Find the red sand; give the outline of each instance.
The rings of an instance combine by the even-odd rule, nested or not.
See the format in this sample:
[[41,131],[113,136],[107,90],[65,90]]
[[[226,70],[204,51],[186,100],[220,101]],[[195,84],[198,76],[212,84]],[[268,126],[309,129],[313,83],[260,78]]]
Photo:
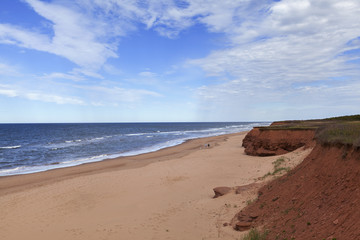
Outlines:
[[318,143],[311,153],[301,164],[284,176],[277,179],[262,187],[259,191],[259,197],[256,202],[248,206],[235,216],[233,220],[233,227],[238,222],[251,222],[251,226],[269,230],[268,239],[328,239],[347,240],[360,239],[360,150],[347,146],[325,146]]

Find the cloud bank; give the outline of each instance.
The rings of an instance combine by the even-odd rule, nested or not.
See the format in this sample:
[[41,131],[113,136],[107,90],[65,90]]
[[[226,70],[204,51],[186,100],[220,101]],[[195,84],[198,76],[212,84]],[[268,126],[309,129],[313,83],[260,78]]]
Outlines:
[[[208,32],[221,33],[224,37],[223,45],[212,51],[204,58],[186,60],[187,66],[201,68],[204,74],[203,86],[199,87],[192,86],[193,95],[197,102],[199,114],[206,116],[216,116],[220,108],[226,118],[243,119],[246,114],[253,118],[262,115],[271,114],[273,118],[283,118],[292,106],[296,107],[307,106],[317,118],[318,108],[327,109],[323,114],[331,114],[330,107],[336,104],[338,108],[342,107],[354,112],[353,104],[360,104],[358,79],[360,75],[359,61],[360,57],[360,2],[356,0],[284,0],[280,1],[262,0],[257,1],[245,0],[180,0],[90,0],[56,1],[25,0],[29,7],[50,24],[30,30],[14,24],[0,23],[0,43],[54,54],[67,59],[75,65],[74,69],[66,73],[48,73],[41,77],[51,79],[62,78],[76,82],[86,81],[87,77],[102,79],[101,70],[109,69],[108,60],[126,57],[117,51],[122,39],[141,29],[154,30],[163,37],[172,39],[181,38],[182,32],[196,25],[204,26]],[[142,99],[142,96],[158,97],[163,95],[151,89],[135,89],[128,91],[123,87],[104,89],[99,86],[83,90],[92,92],[92,96],[109,95],[125,95],[131,93],[130,99]],[[143,78],[156,78],[160,74],[148,71],[144,71],[137,75]],[[11,96],[20,94],[4,88],[0,94]],[[14,72],[5,70],[4,65],[0,65],[0,72]],[[48,97],[53,102],[64,102],[64,101]],[[252,113],[246,106],[256,109]],[[28,96],[29,99],[37,99],[37,96]],[[113,98],[125,102],[125,98]],[[111,72],[122,72],[112,68]],[[72,98],[65,102],[75,102]]]

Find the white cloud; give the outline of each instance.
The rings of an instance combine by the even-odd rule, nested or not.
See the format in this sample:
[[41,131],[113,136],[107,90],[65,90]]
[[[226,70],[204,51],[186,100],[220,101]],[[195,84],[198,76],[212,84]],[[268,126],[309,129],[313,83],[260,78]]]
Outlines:
[[342,40],[336,37],[329,39],[318,34],[307,37],[299,37],[293,36],[273,38],[265,41],[248,44],[245,46],[237,46],[226,50],[216,51],[203,59],[193,60],[189,62],[201,66],[209,75],[218,76],[230,73],[233,77],[250,79],[251,83],[266,84],[271,84],[275,86],[288,85],[295,82],[303,82],[323,80],[344,75],[356,75],[360,73],[357,67],[353,67],[345,62],[349,59],[344,55],[340,55],[346,48],[346,39],[343,39],[343,44],[338,43]]
[[115,66],[110,64],[105,64],[103,67],[104,71],[109,74],[112,75],[122,75],[123,73],[123,71]]
[[84,80],[84,77],[77,74],[68,74],[64,73],[54,72],[55,73],[45,74],[40,78],[47,79],[66,79],[74,81],[80,81]]
[[39,101],[60,104],[82,105],[85,105],[85,102],[81,99],[77,97],[63,96],[55,94],[46,93],[38,90],[32,90],[24,89],[18,86],[0,84],[0,95],[3,95],[9,97],[18,97],[30,100],[34,100]]
[[5,63],[0,62],[0,76],[17,76],[21,75],[17,67],[15,66],[10,65]]
[[[95,19],[78,11],[73,8],[69,8],[55,3],[48,3],[36,0],[27,0],[30,6],[40,15],[48,20],[52,23],[53,36],[46,34],[38,32],[30,31],[17,26],[6,24],[0,24],[0,43],[17,45],[21,47],[43,51],[58,55],[66,58],[73,62],[82,68],[85,75],[89,75],[100,68],[106,61],[110,57],[117,57],[116,51],[116,45],[108,39],[114,36],[109,33],[109,26],[104,26],[105,22],[99,22]],[[107,38],[107,34],[111,35]]]
[[138,75],[142,77],[151,78],[153,78],[157,76],[157,74],[153,72],[147,71],[143,71],[145,72],[140,72]]
[[38,33],[29,31],[16,26],[11,25],[7,24],[0,24],[0,43],[17,45],[22,47],[34,49],[44,51],[48,51],[49,45],[49,38],[45,35]]
[[84,101],[76,97],[66,97],[57,95],[53,95],[40,92],[28,92],[30,93],[25,93],[22,95],[21,96],[25,98],[30,100],[34,100],[59,104],[63,104],[80,105],[86,105]]
[[[0,24],[0,43],[15,45],[59,55],[79,65],[71,73],[52,73],[45,76],[50,79],[61,78],[77,81],[83,75],[102,78],[98,71],[102,69],[109,73],[122,74],[106,62],[108,58],[123,57],[117,55],[117,44],[121,44],[118,39],[139,27],[157,30],[161,35],[172,38],[195,24],[204,24],[210,32],[224,33],[227,45],[223,48],[212,52],[205,58],[189,60],[189,64],[196,67],[201,67],[208,76],[214,76],[217,82],[210,82],[195,90],[202,108],[213,108],[213,112],[225,105],[246,107],[246,103],[265,111],[261,104],[271,107],[278,105],[283,110],[290,97],[294,103],[316,98],[323,107],[334,97],[345,99],[343,105],[349,104],[350,99],[360,104],[359,99],[349,93],[349,89],[358,89],[355,83],[360,73],[360,68],[349,61],[359,59],[359,53],[349,54],[348,51],[360,48],[360,23],[358,19],[360,15],[360,0],[285,0],[279,1],[223,0],[186,0],[182,1],[168,0],[146,0],[142,1],[124,0],[84,0],[48,2],[36,0],[27,0],[30,6],[40,15],[51,22],[51,33],[42,31],[30,31],[14,25]],[[147,97],[157,97],[161,95],[153,91],[110,86],[96,86],[85,89],[95,105],[124,102],[138,102]],[[140,84],[158,76],[149,70],[138,74],[141,78],[133,80]],[[14,96],[20,93],[3,90],[2,95]],[[328,94],[322,102],[321,92]],[[5,70],[0,64],[0,72]]]
[[197,23],[202,23],[207,25],[211,31],[225,31],[233,26],[234,15],[242,5],[246,6],[251,2],[247,0],[231,1],[214,1],[196,0],[184,1],[183,7],[178,1],[166,0],[151,0],[143,1],[121,0],[85,0],[48,2],[37,0],[25,0],[35,12],[47,20],[49,24],[44,28],[40,24],[37,31],[24,29],[18,26],[7,24],[0,24],[0,43],[16,45],[22,47],[51,53],[64,57],[81,67],[82,74],[93,77],[102,77],[96,73],[110,57],[118,57],[116,52],[119,37],[126,35],[129,31],[133,31],[139,22],[167,37],[175,37],[181,31]]
[[[88,81],[84,82],[81,76],[75,73],[66,74],[54,72],[56,73],[46,74],[39,76],[30,76],[26,79],[8,79],[6,84],[0,84],[0,95],[11,97],[16,97],[34,101],[49,102],[59,104],[84,105],[101,106],[121,106],[131,105],[136,106],[145,102],[148,102],[156,98],[163,97],[163,95],[155,91],[146,89],[142,87],[138,88],[128,87],[124,87],[116,81],[111,81],[105,80],[92,82]],[[61,80],[65,79],[71,80],[71,82]],[[33,84],[34,81],[38,84]]]
[[359,112],[356,107],[360,102],[360,84],[356,82],[352,82],[342,85],[332,86],[324,85],[314,86],[310,84],[291,89],[285,88],[265,88],[260,85],[249,86],[245,84],[240,80],[236,80],[220,84],[200,87],[194,92],[198,99],[197,105],[198,109],[198,113],[204,120],[211,119],[214,121],[246,120],[250,121],[259,120],[298,119],[320,118],[338,115],[355,114]]
[[162,97],[162,95],[156,92],[148,90],[142,89],[123,88],[115,85],[110,86],[77,86],[75,87],[81,89],[88,98],[97,106],[113,105],[126,104],[134,104],[141,103],[145,98]]
[[15,90],[9,89],[0,89],[0,95],[4,95],[8,97],[14,97],[18,96],[17,92]]
[[[354,1],[300,1],[283,1],[275,3],[258,18],[262,20],[246,19],[232,29],[226,28],[231,44],[227,49],[214,51],[205,58],[188,61],[192,65],[201,66],[208,75],[221,77],[227,79],[238,79],[241,84],[234,84],[230,82],[210,85],[199,89],[197,94],[203,101],[205,106],[210,98],[217,107],[216,101],[238,102],[240,106],[244,102],[248,102],[247,98],[253,96],[253,101],[274,104],[285,103],[290,106],[292,99],[296,98],[303,103],[312,104],[308,99],[315,99],[324,106],[335,103],[334,99],[343,98],[347,104],[354,100],[360,103],[360,98],[350,98],[349,92],[341,90],[353,88],[360,74],[360,69],[358,65],[349,63],[351,59],[359,59],[359,54],[352,55],[345,53],[350,50],[359,48],[358,40],[360,35],[360,23],[357,19],[360,14],[360,1]],[[314,91],[300,92],[295,86],[308,86]],[[321,91],[326,92],[326,101],[321,101]],[[325,88],[311,87],[319,82],[323,84]]]
[[[248,0],[239,0],[235,1],[231,0],[216,1],[200,0],[194,0],[182,1],[181,5],[179,1],[163,0],[162,1],[156,0],[148,0],[148,8],[144,10],[142,21],[146,24],[148,28],[152,28],[159,32],[161,35],[172,38],[177,36],[181,31],[193,25],[200,23],[207,25],[210,31],[223,32],[233,27],[236,14],[240,15],[257,5]],[[266,1],[261,0],[262,3]]]

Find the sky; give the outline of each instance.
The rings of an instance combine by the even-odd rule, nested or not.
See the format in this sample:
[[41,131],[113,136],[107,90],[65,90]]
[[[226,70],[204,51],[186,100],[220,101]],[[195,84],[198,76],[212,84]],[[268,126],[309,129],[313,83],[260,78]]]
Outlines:
[[194,0],[0,0],[0,123],[67,122],[177,122],[208,121],[270,121],[292,119],[309,119],[358,114],[360,107],[360,1],[355,0]]

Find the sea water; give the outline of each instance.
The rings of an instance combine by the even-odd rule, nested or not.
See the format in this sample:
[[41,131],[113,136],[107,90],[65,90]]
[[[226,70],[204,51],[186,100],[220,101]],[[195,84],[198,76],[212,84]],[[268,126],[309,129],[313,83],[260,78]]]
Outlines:
[[154,151],[180,144],[187,140],[204,137],[214,136],[250,130],[255,126],[260,126],[269,125],[269,123],[263,122],[241,122],[209,123],[204,123],[91,123],[57,124],[0,124],[0,176],[33,173],[58,168],[73,166],[85,163],[99,161],[115,157],[136,155]]

